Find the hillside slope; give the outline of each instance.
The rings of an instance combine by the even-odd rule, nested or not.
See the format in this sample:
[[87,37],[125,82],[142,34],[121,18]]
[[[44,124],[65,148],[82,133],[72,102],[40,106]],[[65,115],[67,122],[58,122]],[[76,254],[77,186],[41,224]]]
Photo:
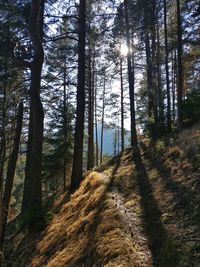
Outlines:
[[[101,267],[158,266],[169,267],[200,266],[200,173],[198,157],[200,152],[200,135],[199,126],[177,136],[175,141],[170,140],[160,141],[154,144],[144,140],[140,142],[140,157],[134,158],[129,148],[123,154],[113,158],[86,176],[80,188],[63,206],[60,212],[55,217],[40,238],[33,258],[26,262],[19,255],[14,264],[7,266],[56,267],[66,266],[71,267]],[[188,143],[184,136],[189,134]],[[183,148],[188,148],[184,152]],[[195,151],[192,156],[191,151]]]

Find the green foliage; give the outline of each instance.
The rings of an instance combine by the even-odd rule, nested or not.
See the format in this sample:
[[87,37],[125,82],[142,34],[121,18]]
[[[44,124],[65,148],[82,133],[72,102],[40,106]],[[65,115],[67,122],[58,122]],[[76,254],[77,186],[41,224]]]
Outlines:
[[194,167],[199,170],[200,170],[200,153],[198,153],[195,155],[194,162]]
[[108,154],[103,154],[103,162],[105,162],[111,159],[111,156]]
[[[63,176],[65,165],[65,157],[66,159],[66,165],[69,166],[71,162],[72,158],[72,147],[73,143],[72,134],[72,127],[71,123],[73,118],[74,107],[68,104],[68,111],[65,118],[66,128],[64,125],[63,109],[63,105],[60,105],[56,111],[56,114],[52,114],[51,120],[49,123],[49,128],[47,134],[45,138],[44,149],[43,172],[43,180],[48,183],[50,192],[54,191],[60,187],[59,180]],[[57,116],[57,112],[59,112],[60,116]]]
[[190,125],[198,121],[200,117],[200,88],[197,90],[192,90],[187,96],[187,98],[183,104],[183,111],[184,121],[186,125]]
[[16,167],[14,183],[13,188],[13,197],[14,203],[11,203],[16,213],[19,213],[21,208],[22,196],[23,189],[24,185],[24,172],[26,156],[23,153],[22,155],[18,157],[17,165]]
[[165,149],[165,145],[163,140],[157,140],[156,145],[156,151],[161,152],[163,153]]
[[167,154],[169,155],[167,156],[173,159],[177,159],[182,157],[183,155],[183,153],[178,146],[172,146],[174,147],[170,147]]
[[144,121],[144,134],[150,138],[152,138],[152,139],[156,136],[157,132],[156,132],[157,130],[155,126],[155,122],[154,118],[151,117],[151,118],[146,119],[146,121]]

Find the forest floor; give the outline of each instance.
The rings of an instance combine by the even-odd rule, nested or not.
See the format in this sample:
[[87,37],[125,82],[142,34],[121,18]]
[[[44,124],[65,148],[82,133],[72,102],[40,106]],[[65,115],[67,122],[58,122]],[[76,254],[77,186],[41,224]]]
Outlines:
[[[8,262],[7,266],[56,267],[66,266],[71,267],[132,267],[136,266],[183,267],[200,267],[200,261],[200,152],[200,126],[188,129],[176,136],[176,140],[170,138],[152,143],[144,139],[140,141],[140,156],[134,157],[130,149],[126,149],[124,153],[115,157],[87,174],[81,186],[70,199],[65,195],[65,203],[59,212],[55,215],[47,228],[42,235],[31,241],[21,241],[12,258],[12,264]],[[34,247],[37,242],[37,248]]]

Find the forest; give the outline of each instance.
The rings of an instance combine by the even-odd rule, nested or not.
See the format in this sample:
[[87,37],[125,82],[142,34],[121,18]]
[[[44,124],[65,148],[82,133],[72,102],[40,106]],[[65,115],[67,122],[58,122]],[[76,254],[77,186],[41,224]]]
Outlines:
[[0,0],[0,267],[40,267],[44,266],[53,267],[113,267],[145,266],[166,267],[200,267],[200,59],[200,0],[10,0]]

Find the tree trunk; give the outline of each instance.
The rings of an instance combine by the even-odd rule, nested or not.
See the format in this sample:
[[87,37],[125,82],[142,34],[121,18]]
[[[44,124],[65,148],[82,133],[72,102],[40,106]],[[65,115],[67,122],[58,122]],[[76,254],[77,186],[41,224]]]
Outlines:
[[160,47],[160,38],[159,27],[159,23],[157,19],[157,71],[158,89],[158,102],[159,112],[159,116],[158,121],[159,119],[159,126],[160,132],[162,135],[165,131],[164,113],[164,100],[162,88],[161,73],[161,64]]
[[171,106],[170,89],[169,72],[169,67],[168,63],[169,59],[168,42],[168,37],[167,20],[167,7],[166,0],[163,1],[164,7],[164,27],[165,45],[165,63],[166,79],[167,97],[167,131],[170,132],[171,130]]
[[[96,152],[95,150],[96,154],[95,152],[96,156],[96,166],[100,165],[99,164],[99,151],[98,136],[98,127],[97,112],[97,85],[95,81],[94,82],[95,99],[95,132],[96,148]],[[94,78],[95,80],[95,75]]]
[[89,89],[88,102],[88,151],[87,168],[88,170],[92,169],[94,166],[94,95],[93,86],[92,75],[91,56],[91,49],[89,49],[89,70],[88,68],[89,73],[88,77],[89,81],[89,86],[88,91]]
[[28,134],[27,147],[26,156],[25,173],[24,186],[23,193],[21,210],[22,220],[22,225],[26,226],[29,222],[30,212],[30,203],[31,185],[30,175],[31,163],[31,159],[32,141],[32,136],[33,132],[32,125],[33,123],[32,114],[30,111],[29,116],[29,125]]
[[12,152],[8,163],[6,179],[4,192],[3,197],[3,207],[1,216],[2,218],[2,225],[0,235],[0,251],[3,251],[3,248],[5,236],[5,232],[7,221],[8,212],[11,196],[13,185],[15,171],[17,160],[19,148],[21,132],[22,128],[23,112],[23,103],[20,103],[19,106],[17,116],[17,123],[14,141]]
[[[0,156],[0,239],[2,239],[1,237],[3,232],[3,183],[4,167],[6,155],[6,118],[7,104],[6,106],[7,100],[7,93],[8,73],[8,54],[9,50],[7,47],[5,55],[5,80],[3,90],[3,96],[2,123],[2,127],[1,131],[2,133],[1,137]],[[3,243],[1,246],[1,240],[0,241],[0,267],[3,266]],[[8,31],[7,41],[9,42],[10,40],[10,31]]]
[[132,148],[134,152],[138,152],[138,145],[136,129],[135,107],[135,102],[134,83],[134,76],[132,70],[131,58],[131,54],[130,45],[131,47],[130,38],[130,30],[129,23],[128,4],[128,0],[126,0],[124,1],[125,13],[125,17],[126,35],[126,41],[128,49],[127,59],[128,71],[129,90],[130,102],[130,106],[131,124],[131,142]]
[[117,150],[118,155],[120,152],[120,128],[119,123],[120,123],[118,118],[117,132],[117,145],[118,143]]
[[177,43],[178,59],[177,57],[178,64],[178,68],[177,87],[177,99],[178,123],[178,127],[181,128],[183,124],[182,104],[183,86],[183,75],[182,56],[183,51],[182,40],[182,24],[181,15],[180,4],[180,0],[176,0],[177,6],[177,34],[178,38]]
[[151,11],[151,21],[150,28],[151,46],[151,53],[152,71],[152,96],[153,110],[155,129],[153,138],[156,138],[157,134],[158,118],[158,88],[156,79],[157,73],[156,54],[156,18],[157,20],[156,13],[156,1],[154,0],[151,1],[152,6]]
[[[2,125],[1,135],[1,139],[0,156],[0,233],[2,232],[3,226],[3,221],[2,217],[3,211],[3,205],[2,201],[3,195],[3,182],[4,168],[6,152],[6,142],[5,127],[6,109],[6,91],[4,86],[4,91],[3,108]],[[3,263],[3,249],[2,251],[0,246],[0,267]]]
[[104,73],[104,78],[103,93],[103,98],[102,111],[102,115],[101,130],[101,143],[100,158],[100,164],[102,163],[103,159],[103,149],[104,133],[104,124],[105,108],[105,96],[106,86],[106,82],[105,71]]
[[121,150],[123,153],[124,149],[124,95],[123,80],[123,66],[122,57],[120,57],[120,73],[121,89]]
[[148,30],[147,28],[145,35],[145,45],[146,53],[147,71],[147,82],[148,100],[148,117],[151,118],[153,117],[153,101],[152,86],[153,88],[152,79],[152,66],[151,57],[150,44],[150,40]]
[[176,87],[176,76],[177,72],[176,59],[176,50],[175,50],[174,54],[172,50],[172,103],[173,117],[173,121],[175,121],[176,115],[176,110],[175,106],[176,107],[175,103]]
[[[0,155],[0,267],[3,266],[3,246],[1,246],[1,237],[3,230],[3,199],[2,201],[3,195],[3,181],[4,167],[6,152],[6,145],[5,128],[5,115],[7,115],[4,112],[5,105],[3,108],[3,112],[2,131],[2,135],[1,142],[2,140]],[[4,96],[4,102],[5,100],[5,94]]]
[[74,192],[78,188],[80,183],[82,179],[83,161],[83,148],[84,128],[84,124],[85,102],[85,43],[86,21],[86,0],[80,0],[79,11],[79,30],[78,53],[78,78],[77,97],[76,120],[75,132],[74,145],[74,151],[72,171],[71,184],[71,192]]
[[[41,23],[43,20],[43,13],[41,19],[40,8],[41,0],[32,0],[31,12],[29,33],[33,44],[34,50],[34,58],[31,67],[31,74],[30,97],[30,110],[32,121],[32,132],[31,136],[30,167],[30,206],[29,231],[32,232],[37,231],[42,229],[44,222],[42,202],[42,194],[41,173],[42,155],[43,133],[43,109],[40,97],[41,75],[42,67],[44,59],[44,54],[43,47],[41,41]],[[40,21],[40,24],[37,22]]]
[[66,98],[67,100],[66,93],[66,60],[65,58],[64,69],[65,69],[64,72],[63,83],[64,81],[63,88],[63,128],[64,146],[64,153],[63,170],[63,190],[65,193],[66,189],[66,182],[67,164],[67,156],[66,152],[67,146],[67,113]]

